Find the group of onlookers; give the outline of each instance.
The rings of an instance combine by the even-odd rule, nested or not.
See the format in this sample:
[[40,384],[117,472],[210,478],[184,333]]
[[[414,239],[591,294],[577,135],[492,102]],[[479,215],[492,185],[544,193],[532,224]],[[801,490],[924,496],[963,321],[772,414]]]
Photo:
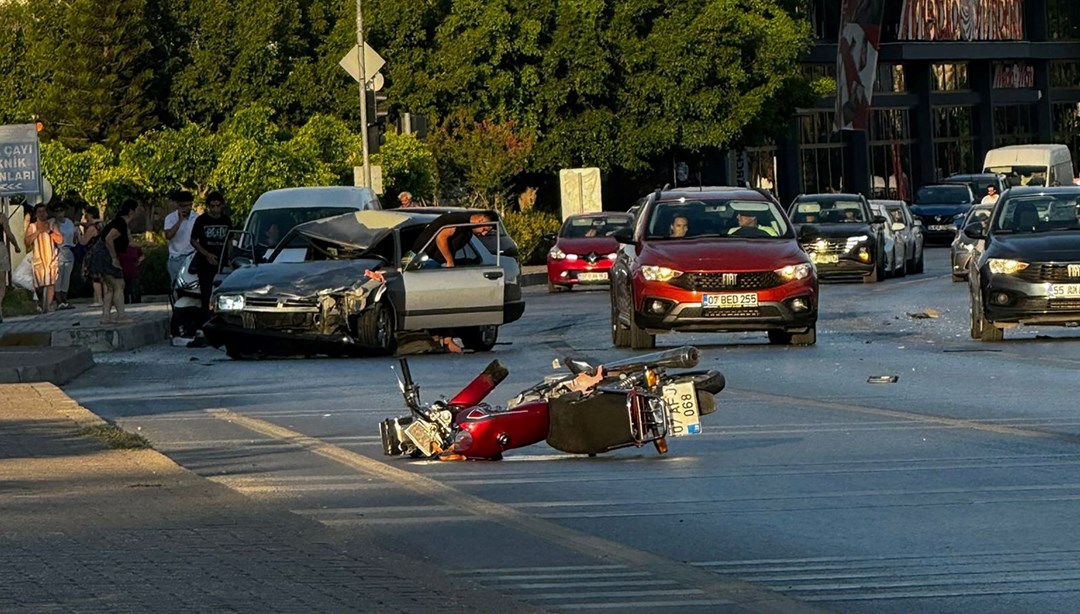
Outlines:
[[[6,293],[8,274],[12,272],[10,249],[19,254],[24,248],[32,278],[36,308],[39,313],[73,308],[68,301],[68,293],[74,271],[78,269],[93,288],[93,306],[102,308],[101,323],[122,323],[130,321],[124,305],[141,302],[139,286],[139,266],[144,258],[143,250],[132,241],[131,226],[142,210],[141,204],[133,199],[124,200],[111,220],[106,223],[100,219],[98,209],[74,197],[62,199],[50,206],[39,204],[28,210],[23,241],[17,239],[6,216],[0,215],[0,306]],[[224,197],[213,191],[206,196],[206,213],[198,216],[193,210],[194,196],[188,191],[176,191],[168,197],[175,210],[166,217],[164,227],[169,253],[167,267],[170,283],[180,274],[183,262],[194,253],[192,270],[198,275],[202,289],[204,310],[208,310],[213,277],[232,223],[224,212]],[[81,221],[75,222],[67,216],[81,213]]]

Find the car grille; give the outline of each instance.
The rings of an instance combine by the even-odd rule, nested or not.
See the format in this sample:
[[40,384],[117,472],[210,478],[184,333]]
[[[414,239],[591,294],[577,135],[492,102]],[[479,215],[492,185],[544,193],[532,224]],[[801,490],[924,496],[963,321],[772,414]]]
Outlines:
[[692,291],[717,291],[735,289],[764,289],[776,287],[782,284],[780,277],[773,271],[764,271],[762,272],[719,273],[686,273],[672,281],[671,285]]
[[273,308],[279,307],[298,308],[313,308],[317,306],[316,301],[312,299],[299,299],[291,298],[281,299],[273,297],[259,296],[245,296],[245,305],[250,307]]
[[823,242],[824,247],[822,250],[822,244],[816,241],[802,245],[804,251],[813,252],[820,254],[834,254],[841,255],[847,253],[850,249],[846,239],[838,240],[830,239]]
[[1052,300],[1044,298],[1025,298],[1017,301],[1015,305],[1016,309],[1035,311],[1080,311],[1080,299],[1058,299]]
[[1045,264],[1041,265],[1030,266],[1015,275],[1021,279],[1028,282],[1043,282],[1064,283],[1071,282],[1080,283],[1080,275],[1073,276],[1069,274],[1069,270],[1070,266],[1074,267],[1074,272],[1079,272],[1075,270],[1080,267],[1080,265],[1058,264]]
[[760,308],[747,308],[745,309],[702,309],[702,317],[719,318],[754,318],[762,316]]
[[251,330],[265,330],[283,332],[294,332],[307,333],[314,332],[314,315],[307,313],[285,312],[280,313],[264,312],[242,312],[238,314],[234,313],[222,314],[222,319],[229,324]]

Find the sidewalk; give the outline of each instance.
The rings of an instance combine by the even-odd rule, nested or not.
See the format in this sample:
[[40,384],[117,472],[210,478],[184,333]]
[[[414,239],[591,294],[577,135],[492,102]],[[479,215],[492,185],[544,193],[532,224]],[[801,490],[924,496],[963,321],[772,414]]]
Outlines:
[[345,542],[318,523],[253,500],[187,471],[153,450],[111,450],[79,432],[84,428],[105,423],[50,384],[0,385],[0,563],[0,612],[162,612],[320,613],[325,612],[519,612],[536,611],[503,596],[394,553],[376,549],[356,538]]
[[62,385],[93,366],[92,353],[129,350],[167,338],[170,312],[168,303],[144,303],[127,306],[127,315],[134,321],[126,324],[100,324],[101,310],[87,304],[77,305],[75,309],[34,315],[5,318],[0,325],[0,383],[10,383],[46,381]]

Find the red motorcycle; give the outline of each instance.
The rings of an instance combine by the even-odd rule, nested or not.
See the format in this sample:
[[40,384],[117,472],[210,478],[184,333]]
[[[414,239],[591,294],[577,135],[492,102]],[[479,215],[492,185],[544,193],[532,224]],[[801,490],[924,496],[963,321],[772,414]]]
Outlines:
[[595,367],[582,360],[567,358],[565,363],[569,373],[549,377],[518,395],[503,408],[489,406],[482,401],[509,373],[497,359],[451,399],[421,404],[418,386],[412,380],[407,360],[400,358],[399,386],[411,415],[383,421],[379,427],[385,455],[451,460],[470,459],[500,460],[505,451],[545,441],[552,447],[565,453],[594,455],[616,449],[653,443],[660,455],[667,452],[667,438],[701,433],[700,417],[716,410],[714,395],[725,387],[724,376],[715,370],[667,372],[671,369],[688,369],[696,366],[700,355],[695,347],[687,346],[616,361]]

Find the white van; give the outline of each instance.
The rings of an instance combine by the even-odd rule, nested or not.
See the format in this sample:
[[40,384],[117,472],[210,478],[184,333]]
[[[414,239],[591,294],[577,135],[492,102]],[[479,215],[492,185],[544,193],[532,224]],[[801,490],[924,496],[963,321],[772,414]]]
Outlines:
[[[245,235],[240,244],[246,248],[249,238],[254,241],[254,251],[257,258],[267,255],[292,228],[301,223],[361,210],[382,210],[378,196],[369,188],[344,186],[314,186],[279,189],[264,193],[257,199],[243,226]],[[294,250],[285,249],[277,258],[283,261],[292,261],[293,256],[303,260],[304,249]]]
[[983,173],[1000,173],[1005,175],[1010,186],[1029,185],[1044,185],[1049,186],[1068,185],[1072,182],[1074,170],[1071,153],[1067,146],[1059,144],[1035,144],[1010,146],[993,149],[986,153],[983,166]]

